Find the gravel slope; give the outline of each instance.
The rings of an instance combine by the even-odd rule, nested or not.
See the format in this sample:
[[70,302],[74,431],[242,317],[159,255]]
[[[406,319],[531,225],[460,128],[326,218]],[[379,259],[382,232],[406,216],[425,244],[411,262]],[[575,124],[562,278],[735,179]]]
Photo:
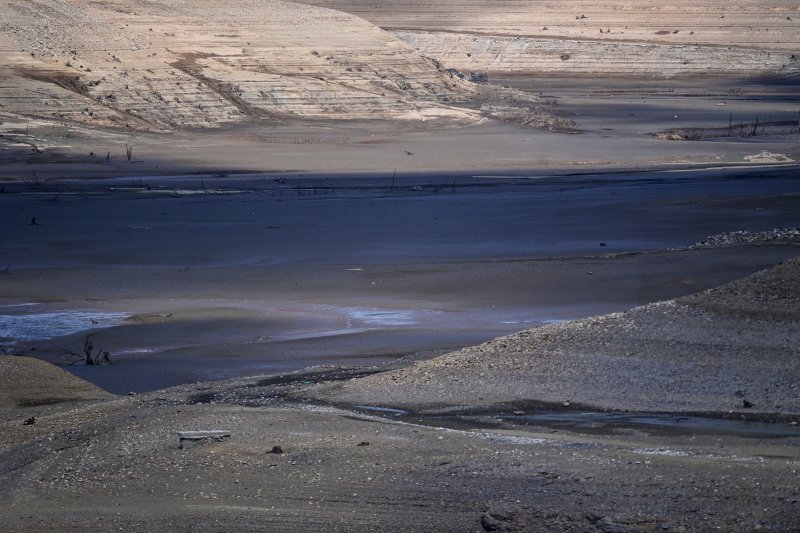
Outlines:
[[733,283],[692,296],[651,304],[620,313],[528,330],[394,371],[339,384],[320,385],[312,392],[315,397],[341,402],[380,404],[423,410],[433,410],[455,406],[476,406],[524,400],[578,404],[607,409],[691,412],[800,413],[800,312],[800,257]]

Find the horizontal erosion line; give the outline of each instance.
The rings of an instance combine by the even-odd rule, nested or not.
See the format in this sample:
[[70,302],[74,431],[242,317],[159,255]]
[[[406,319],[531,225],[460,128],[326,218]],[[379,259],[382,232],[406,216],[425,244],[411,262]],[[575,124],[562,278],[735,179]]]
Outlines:
[[[685,33],[667,41],[668,35],[664,35],[662,40],[657,40],[658,36],[654,33],[652,39],[646,39],[640,35],[629,38],[599,38],[593,32],[591,36],[570,34],[566,35],[549,35],[536,32],[529,34],[506,34],[482,32],[464,32],[441,30],[422,31],[424,30],[396,28],[392,30],[399,38],[408,44],[403,35],[420,36],[423,42],[437,40],[451,43],[469,39],[478,40],[484,39],[502,41],[507,41],[562,42],[586,43],[595,45],[610,44],[623,44],[653,46],[698,46],[712,48],[735,49],[747,49],[752,48],[754,43],[769,44],[779,44],[783,46],[795,46],[795,41],[780,39],[769,40],[763,39],[740,42],[736,44],[702,41],[703,35],[693,35],[691,40],[678,40],[689,35]],[[730,32],[720,32],[715,35],[727,37]],[[796,33],[800,39],[800,29]],[[740,31],[736,36],[742,37]]]

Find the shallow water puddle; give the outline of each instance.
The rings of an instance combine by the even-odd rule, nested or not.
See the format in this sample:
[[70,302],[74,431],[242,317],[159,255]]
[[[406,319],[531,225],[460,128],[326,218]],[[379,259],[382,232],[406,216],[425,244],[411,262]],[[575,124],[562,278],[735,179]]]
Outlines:
[[[412,325],[418,322],[413,311],[393,310],[393,311],[373,309],[348,309],[345,310],[350,322],[379,327],[386,326],[401,326]],[[416,313],[426,313],[423,311]]]
[[0,333],[1,343],[7,346],[12,346],[16,343],[22,341],[48,339],[68,335],[90,329],[105,328],[121,324],[129,317],[127,313],[101,311],[81,309],[48,310],[41,304],[31,303],[24,304],[0,305]]
[[290,341],[354,335],[376,331],[421,330],[456,331],[488,331],[492,333],[487,338],[500,335],[508,334],[538,326],[564,322],[566,318],[554,317],[550,309],[502,309],[480,310],[450,310],[419,308],[397,308],[324,304],[315,304],[288,307],[274,308],[274,311],[284,313],[289,312],[301,316],[313,317],[319,320],[315,327],[291,329],[265,337],[260,340],[279,341]]
[[423,309],[394,309],[371,307],[350,307],[330,305],[319,305],[314,309],[344,318],[348,328],[363,329],[442,326],[463,328],[468,327],[500,327],[504,329],[508,326],[513,326],[508,331],[516,331],[516,328],[524,328],[564,322],[568,318],[555,318],[550,315],[548,310],[544,313],[540,310],[533,309],[515,310],[505,310],[495,309],[489,310],[455,311]]
[[416,325],[432,315],[438,314],[438,312],[421,309],[417,310],[346,307],[327,305],[321,305],[316,308],[326,313],[330,313],[344,318],[348,328],[377,328],[411,326]]

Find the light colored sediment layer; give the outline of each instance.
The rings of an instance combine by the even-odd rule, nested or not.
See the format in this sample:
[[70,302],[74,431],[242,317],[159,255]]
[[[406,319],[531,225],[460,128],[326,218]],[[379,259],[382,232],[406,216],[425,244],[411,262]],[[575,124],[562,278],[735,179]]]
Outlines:
[[797,50],[800,39],[800,6],[796,2],[737,0],[673,0],[654,2],[642,2],[638,0],[571,0],[567,2],[554,2],[550,0],[515,0],[499,2],[488,0],[448,0],[441,2],[426,0],[396,0],[388,10],[385,4],[352,0],[305,0],[309,4],[328,7],[358,15],[383,28],[394,30],[409,29],[437,32],[474,33],[492,35],[571,39],[589,39],[597,41],[635,41],[665,44],[700,44],[790,50]]
[[761,73],[788,75],[800,73],[800,55],[783,50],[768,50],[752,48],[709,46],[690,44],[633,43],[609,40],[600,41],[497,36],[461,33],[414,31],[399,30],[394,33],[410,46],[450,67],[467,73],[486,72],[490,74],[521,75],[556,75],[563,76],[601,74],[623,76],[655,76],[659,77],[694,76],[711,74],[742,75],[746,76]]
[[800,413],[800,305],[800,259],[795,259],[732,284],[694,296],[647,305],[621,313],[533,329],[426,361],[401,370],[339,384],[321,386],[314,392],[317,396],[338,401],[381,404],[426,409],[457,405],[471,406],[527,400],[586,404],[602,408],[655,411],[727,411]]
[[468,99],[476,88],[437,69],[435,65],[392,35],[357,17],[336,11],[275,0],[264,1],[240,0],[233,2],[161,1],[144,3],[128,0],[89,3],[72,0],[46,0],[30,4],[5,0],[0,3],[0,112],[83,122],[98,126],[115,126],[137,128],[206,127],[252,119],[308,118],[425,120],[436,119],[471,124],[482,119],[477,112],[452,106]]
[[291,119],[376,119],[457,125],[474,124],[487,115],[528,125],[554,127],[569,125],[554,121],[533,96],[478,87],[448,72],[445,68],[507,74],[611,74],[668,76],[715,73],[733,75],[796,74],[800,65],[800,6],[771,2],[679,1],[649,5],[628,1],[551,3],[535,0],[502,3],[451,1],[436,4],[407,0],[387,6],[340,0],[309,2],[340,10],[277,0],[142,2],[123,0],[87,3],[76,0],[44,0],[36,2],[0,1],[0,114],[137,129],[205,128],[257,119],[270,123]]

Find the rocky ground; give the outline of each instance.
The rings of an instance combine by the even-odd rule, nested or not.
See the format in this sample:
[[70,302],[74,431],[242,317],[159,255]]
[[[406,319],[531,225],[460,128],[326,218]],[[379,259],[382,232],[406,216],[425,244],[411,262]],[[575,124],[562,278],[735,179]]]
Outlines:
[[[0,493],[3,504],[0,521],[5,531],[85,531],[170,529],[199,531],[279,529],[298,532],[314,527],[334,531],[480,530],[623,531],[662,530],[682,531],[775,529],[788,531],[797,527],[797,449],[792,440],[703,436],[658,437],[630,430],[611,436],[576,435],[567,430],[515,427],[488,430],[478,425],[455,430],[386,420],[347,409],[303,405],[241,406],[225,400],[206,403],[209,391],[199,387],[122,400],[61,414],[24,427],[26,436],[0,454],[4,483]],[[231,438],[181,450],[177,430],[220,429],[231,431]]]
[[[285,376],[267,376],[193,385],[47,411],[29,402],[3,414],[0,465],[2,476],[0,524],[6,531],[150,530],[168,528],[191,531],[284,529],[297,532],[314,527],[330,530],[626,531],[793,530],[800,526],[798,477],[800,433],[797,428],[797,309],[800,261],[795,259],[718,289],[609,316],[539,328],[400,369],[318,369]],[[683,428],[676,413],[653,426],[623,417],[619,410],[707,411],[694,427]],[[231,436],[182,448],[179,431],[223,430]],[[614,408],[616,423],[575,422],[593,410],[600,414]],[[572,423],[553,424],[553,413],[579,413]],[[360,404],[405,406],[412,412],[370,408]],[[16,358],[6,357],[0,369],[15,368]],[[41,373],[17,381],[23,389]],[[456,412],[456,417],[430,416],[443,411]]]
[[788,242],[800,239],[800,228],[779,228],[777,229],[762,231],[755,231],[743,230],[709,236],[705,239],[694,244],[691,248],[703,248],[723,246],[731,246],[749,243]]

